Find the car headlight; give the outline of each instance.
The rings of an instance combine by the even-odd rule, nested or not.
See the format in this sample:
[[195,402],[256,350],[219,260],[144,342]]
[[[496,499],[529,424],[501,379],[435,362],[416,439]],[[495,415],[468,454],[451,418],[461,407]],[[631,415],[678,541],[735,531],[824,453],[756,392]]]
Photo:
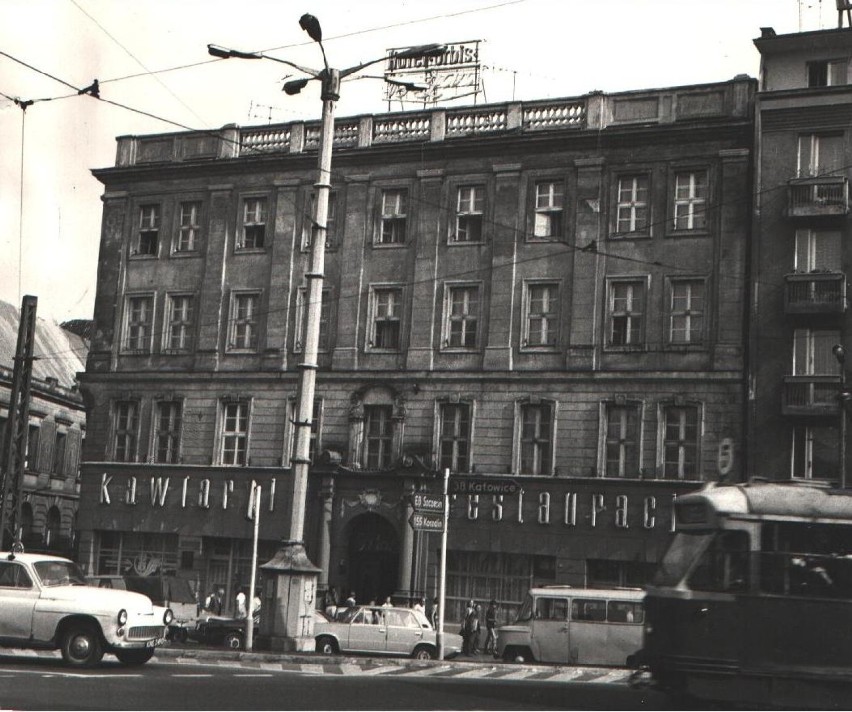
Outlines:
[[125,609],[121,609],[117,616],[117,621],[119,626],[122,626],[126,624],[128,619],[128,614]]
[[163,623],[167,626],[171,624],[174,619],[174,615],[171,609],[167,608],[163,616]]

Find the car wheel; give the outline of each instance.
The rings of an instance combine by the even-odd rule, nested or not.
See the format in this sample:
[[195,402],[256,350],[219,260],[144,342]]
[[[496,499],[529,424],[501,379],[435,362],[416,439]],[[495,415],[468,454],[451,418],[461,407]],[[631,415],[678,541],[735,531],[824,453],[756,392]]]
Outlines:
[[234,650],[241,650],[244,646],[244,637],[242,633],[235,631],[231,631],[224,638],[224,646],[229,649]]
[[504,652],[503,656],[503,660],[507,662],[524,663],[535,661],[530,651],[528,648],[516,647],[507,647]]
[[320,636],[316,641],[316,651],[324,655],[330,655],[337,654],[339,650],[337,643],[334,639],[328,636]]
[[98,664],[104,655],[99,632],[93,624],[76,623],[67,627],[62,634],[61,641],[61,651],[63,659],[68,665],[79,667],[90,667]]
[[433,660],[437,658],[437,651],[430,646],[422,646],[422,645],[415,648],[412,654],[412,658],[420,660]]
[[115,650],[115,654],[118,660],[123,664],[129,666],[137,666],[147,663],[154,655],[154,648],[145,648],[143,649]]

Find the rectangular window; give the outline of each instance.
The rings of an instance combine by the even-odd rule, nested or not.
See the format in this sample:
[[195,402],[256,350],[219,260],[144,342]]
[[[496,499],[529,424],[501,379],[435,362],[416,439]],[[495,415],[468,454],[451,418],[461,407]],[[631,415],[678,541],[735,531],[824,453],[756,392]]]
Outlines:
[[52,470],[53,474],[61,475],[65,473],[65,461],[67,438],[67,433],[57,432],[55,438],[54,453],[54,458]]
[[[586,559],[586,585],[590,588],[642,587],[651,582],[657,567],[656,563],[637,561],[622,561],[610,559]],[[637,604],[640,608],[642,604]]]
[[373,292],[373,315],[372,332],[370,345],[372,349],[391,350],[400,350],[401,340],[402,288],[376,288]]
[[163,348],[168,351],[187,351],[192,348],[193,334],[193,295],[168,295],[166,306],[166,330]]
[[833,346],[841,342],[839,330],[794,329],[793,338],[793,364],[792,373],[796,376],[823,375],[838,375],[840,366],[833,353]]
[[149,256],[157,256],[158,252],[160,221],[160,207],[158,204],[140,205],[137,241],[135,254]]
[[480,306],[478,286],[466,285],[468,286],[452,286],[447,288],[446,318],[444,343],[447,348],[475,348],[477,344],[478,329]]
[[813,479],[833,479],[837,477],[839,457],[839,433],[837,427],[825,426],[801,426],[793,426],[792,441],[791,466],[791,474],[792,478]]
[[241,350],[253,350],[257,348],[258,338],[258,318],[260,295],[256,293],[236,293],[232,298],[231,325],[229,343],[230,349]]
[[382,191],[382,203],[381,226],[376,244],[403,244],[406,240],[407,206],[407,189],[389,189]]
[[674,217],[673,228],[678,231],[687,230],[704,230],[707,225],[707,192],[708,184],[706,171],[686,171],[675,173],[674,206]]
[[[294,351],[299,352],[303,351],[307,322],[307,289],[302,287],[297,291],[296,310],[296,322]],[[330,294],[329,290],[323,290],[320,314],[320,322],[318,351],[327,351],[329,347],[328,342],[329,328]]]
[[[326,223],[326,249],[332,249],[336,246],[338,238],[337,222],[336,218],[337,214],[337,193],[332,191],[329,195]],[[316,193],[312,192],[310,196],[310,204],[309,213],[305,228],[303,232],[303,243],[302,250],[308,250],[311,248],[313,237],[313,221],[316,214]]]
[[179,451],[182,415],[182,403],[178,401],[160,401],[156,403],[155,420],[154,455],[156,463],[175,464],[179,462]]
[[520,410],[520,473],[550,475],[553,467],[553,406],[549,402],[539,404],[522,404]]
[[392,406],[379,405],[375,406],[364,406],[364,427],[363,460],[365,469],[383,469],[391,466],[393,433],[392,426]]
[[639,477],[639,408],[634,405],[619,405],[610,403],[606,404],[605,413],[606,420],[605,425],[606,438],[605,443],[605,468],[603,473],[605,477]]
[[452,472],[469,472],[470,464],[471,405],[463,403],[449,403],[440,405],[440,450],[439,459],[441,472],[447,467]]
[[139,403],[134,400],[124,400],[115,402],[114,414],[113,460],[119,462],[136,462],[138,430]]
[[848,58],[838,59],[822,60],[807,63],[808,79],[808,87],[819,87],[843,85],[847,83],[847,72]]
[[647,233],[649,220],[648,191],[648,175],[633,175],[619,177],[617,189],[618,197],[616,216],[616,232],[623,235],[634,233]]
[[455,231],[451,238],[451,242],[481,242],[483,235],[484,199],[485,191],[483,186],[459,186],[457,193],[457,207],[455,227]]
[[795,240],[795,258],[794,269],[798,272],[807,273],[817,271],[823,271],[836,273],[841,271],[841,257],[842,253],[841,242],[841,232],[836,230],[797,229]]
[[701,344],[703,340],[705,298],[705,284],[703,280],[672,280],[670,287],[669,342],[673,344]]
[[645,288],[645,281],[615,281],[610,283],[609,290],[608,318],[609,322],[608,337],[608,346],[617,347],[638,347],[642,345],[643,336]]
[[830,134],[807,134],[799,137],[798,158],[798,177],[810,177],[832,175],[844,176],[845,172],[843,164],[844,146],[844,135],[837,133]]
[[125,351],[147,352],[150,350],[153,320],[154,297],[150,296],[136,296],[127,298],[127,305],[125,335]]
[[525,330],[523,346],[553,346],[557,344],[558,324],[559,290],[558,284],[552,283],[538,283],[527,285],[527,290]]
[[699,410],[697,406],[676,406],[672,405],[664,407],[664,436],[663,449],[664,453],[663,474],[666,479],[686,479],[695,478],[698,473],[699,433]]
[[[30,470],[36,470],[38,463],[40,425],[31,424],[28,426],[27,443],[27,447],[25,465],[25,469]],[[0,418],[0,436],[3,432],[3,422]]]
[[535,215],[533,235],[539,239],[558,238],[562,235],[563,213],[564,205],[563,186],[561,182],[546,181],[537,183],[535,187]]
[[221,439],[221,465],[247,465],[249,403],[245,401],[223,403]]
[[196,251],[198,248],[198,242],[200,231],[201,201],[187,201],[180,203],[179,212],[179,225],[177,238],[175,242],[175,252],[183,253]]
[[238,238],[237,249],[260,249],[265,247],[267,220],[267,200],[264,196],[256,198],[245,198],[243,205],[243,215],[241,232]]

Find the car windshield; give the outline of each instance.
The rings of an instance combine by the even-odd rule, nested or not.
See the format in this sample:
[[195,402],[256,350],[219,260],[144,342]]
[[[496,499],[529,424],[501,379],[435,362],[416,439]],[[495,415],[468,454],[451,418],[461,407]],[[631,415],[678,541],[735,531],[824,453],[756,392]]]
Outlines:
[[86,581],[84,576],[78,567],[73,562],[67,561],[46,560],[37,562],[33,565],[44,587],[68,585],[86,585]]
[[657,586],[672,587],[678,585],[684,578],[691,565],[701,554],[713,537],[712,533],[700,532],[702,533],[683,532],[676,534],[662,560],[652,583]]
[[517,615],[516,622],[517,623],[528,621],[532,619],[533,609],[533,599],[531,595],[527,594],[522,606]]

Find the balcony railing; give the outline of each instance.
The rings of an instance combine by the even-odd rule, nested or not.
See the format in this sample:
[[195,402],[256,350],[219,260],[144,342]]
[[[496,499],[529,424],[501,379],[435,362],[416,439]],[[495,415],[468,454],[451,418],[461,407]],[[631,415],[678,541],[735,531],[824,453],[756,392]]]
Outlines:
[[810,416],[837,416],[840,412],[839,402],[840,384],[840,376],[822,375],[784,376],[784,389],[782,409],[782,414],[787,415]]
[[811,273],[794,273],[786,275],[785,308],[785,314],[838,314],[846,311],[846,283],[845,274],[828,272],[813,272]]
[[789,200],[788,207],[788,213],[790,217],[806,217],[844,215],[849,213],[848,179],[844,176],[822,176],[789,180],[788,189]]

